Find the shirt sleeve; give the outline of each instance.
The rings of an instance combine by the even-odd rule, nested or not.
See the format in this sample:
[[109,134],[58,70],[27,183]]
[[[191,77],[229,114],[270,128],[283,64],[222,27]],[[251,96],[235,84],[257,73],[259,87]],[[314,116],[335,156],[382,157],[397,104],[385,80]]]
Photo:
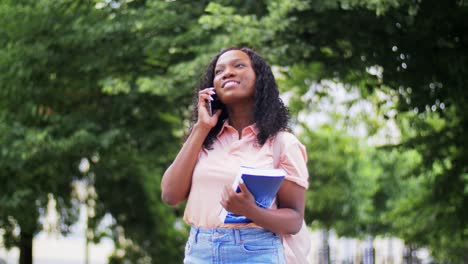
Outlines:
[[309,177],[307,166],[307,154],[305,146],[291,133],[283,132],[284,134],[282,140],[280,141],[281,151],[280,155],[279,166],[287,172],[287,175],[285,179],[293,182],[306,189],[309,187],[308,177]]

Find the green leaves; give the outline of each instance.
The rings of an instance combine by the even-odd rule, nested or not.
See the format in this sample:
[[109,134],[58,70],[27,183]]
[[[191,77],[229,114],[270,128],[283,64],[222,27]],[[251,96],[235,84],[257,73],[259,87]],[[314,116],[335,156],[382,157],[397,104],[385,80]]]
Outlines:
[[371,213],[373,209],[371,200],[377,188],[376,177],[379,173],[379,168],[372,165],[369,159],[370,153],[358,139],[348,136],[344,132],[328,126],[324,126],[314,131],[306,129],[301,136],[307,148],[309,158],[310,188],[307,201],[306,220],[328,229],[333,228],[341,235],[354,236],[359,236],[363,234],[365,225],[370,222]]
[[[99,222],[108,212],[116,221],[114,228],[122,225],[128,231],[127,237],[142,247],[151,257],[160,256],[176,248],[174,252],[166,254],[165,259],[179,261],[180,242],[163,235],[173,229],[172,210],[159,202],[147,203],[149,194],[159,198],[159,189],[145,190],[148,178],[142,176],[152,170],[161,172],[170,161],[169,157],[175,153],[179,141],[174,132],[181,122],[179,112],[185,110],[184,104],[173,104],[172,95],[192,98],[185,88],[173,93],[167,87],[165,92],[148,93],[157,85],[137,82],[156,75],[161,76],[168,71],[168,64],[153,66],[145,63],[148,57],[148,25],[138,17],[138,8],[124,5],[117,9],[107,8],[96,9],[91,2],[81,3],[70,1],[55,2],[41,1],[22,4],[2,1],[1,8],[2,38],[0,66],[0,92],[1,122],[0,141],[2,162],[0,160],[0,201],[11,201],[2,205],[0,212],[0,226],[6,229],[7,245],[16,246],[18,234],[11,233],[18,227],[27,234],[34,234],[40,231],[39,214],[47,205],[51,194],[57,202],[57,208],[60,218],[59,231],[66,233],[77,218],[81,204],[76,198],[72,186],[78,178],[94,183],[97,195],[95,208],[97,213],[92,221]],[[180,59],[177,52],[169,54],[159,52],[159,61],[173,62]],[[78,164],[84,157],[93,160],[87,173],[78,171]],[[159,237],[167,242],[161,247],[146,243],[148,233],[153,238]],[[123,200],[117,199],[116,193],[125,194]],[[136,221],[140,221],[139,228],[132,228]],[[128,210],[135,204],[141,205],[133,210]],[[168,221],[155,221],[164,216]],[[161,30],[158,35],[170,34]],[[152,207],[164,207],[160,211]],[[96,235],[102,231],[95,229]]]
[[[0,222],[10,245],[16,244],[13,231],[19,224],[33,233],[40,230],[37,221],[39,213],[46,205],[50,193],[57,200],[63,216],[63,230],[76,219],[78,204],[73,198],[71,185],[77,179],[90,180],[94,174],[97,195],[95,224],[109,212],[116,221],[111,233],[117,241],[119,234],[133,242],[120,247],[133,252],[135,258],[180,261],[184,236],[173,226],[181,210],[168,208],[159,201],[159,181],[163,170],[171,161],[178,149],[183,126],[190,118],[188,113],[199,78],[212,57],[222,48],[239,45],[253,47],[270,62],[299,129],[301,139],[308,147],[310,160],[311,190],[308,194],[307,219],[315,224],[336,229],[340,234],[360,236],[367,233],[398,235],[410,243],[433,248],[437,257],[456,262],[464,255],[466,232],[466,131],[467,116],[466,91],[467,60],[464,22],[467,15],[467,6],[459,1],[353,0],[328,1],[286,0],[262,1],[122,1],[118,2],[84,1],[5,1],[0,2],[0,193]],[[76,169],[80,159],[98,157],[85,175]],[[345,98],[339,106],[326,110],[339,99],[336,95]],[[131,225],[133,220],[138,221],[138,227]],[[114,256],[114,262],[125,260]],[[131,208],[135,204],[141,204],[141,208]],[[357,111],[362,106],[368,111]]]

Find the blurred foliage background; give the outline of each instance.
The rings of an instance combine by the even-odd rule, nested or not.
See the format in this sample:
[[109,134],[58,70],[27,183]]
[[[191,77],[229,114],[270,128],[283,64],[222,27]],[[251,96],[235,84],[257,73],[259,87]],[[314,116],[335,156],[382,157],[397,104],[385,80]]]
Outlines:
[[[189,121],[194,88],[209,61],[220,49],[232,46],[250,46],[270,61],[293,116],[292,126],[308,151],[311,188],[307,192],[306,220],[310,227],[335,230],[341,236],[362,237],[385,235],[400,237],[408,246],[429,248],[435,260],[441,263],[468,263],[467,225],[468,163],[467,141],[468,113],[468,2],[461,0],[308,0],[232,1],[56,0],[0,0],[0,225],[4,247],[20,247],[20,263],[32,263],[32,238],[44,228],[42,223],[49,199],[54,199],[59,216],[58,230],[66,235],[77,220],[80,206],[84,204],[92,210],[88,217],[88,240],[97,243],[103,237],[112,237],[117,251],[109,258],[110,263],[181,263],[186,235],[185,226],[180,223],[183,207],[171,208],[161,203],[159,186],[162,174],[179,149]],[[105,215],[113,217],[113,224],[103,229],[100,224]],[[78,192],[78,186],[85,186],[85,194]]]

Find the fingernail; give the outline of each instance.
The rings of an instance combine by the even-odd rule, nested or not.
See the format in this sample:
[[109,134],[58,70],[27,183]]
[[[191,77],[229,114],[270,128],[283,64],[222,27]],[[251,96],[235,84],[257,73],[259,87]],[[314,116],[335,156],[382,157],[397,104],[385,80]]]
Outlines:
[[211,96],[209,97],[211,101],[215,101],[214,100]]

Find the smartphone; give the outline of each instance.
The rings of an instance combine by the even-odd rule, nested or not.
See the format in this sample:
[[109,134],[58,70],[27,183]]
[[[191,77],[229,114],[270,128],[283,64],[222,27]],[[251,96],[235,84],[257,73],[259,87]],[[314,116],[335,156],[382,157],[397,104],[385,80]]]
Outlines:
[[212,116],[216,109],[220,109],[222,108],[222,104],[220,100],[218,99],[217,94],[214,94],[210,96],[215,100],[212,101],[208,100],[208,109],[210,116]]

